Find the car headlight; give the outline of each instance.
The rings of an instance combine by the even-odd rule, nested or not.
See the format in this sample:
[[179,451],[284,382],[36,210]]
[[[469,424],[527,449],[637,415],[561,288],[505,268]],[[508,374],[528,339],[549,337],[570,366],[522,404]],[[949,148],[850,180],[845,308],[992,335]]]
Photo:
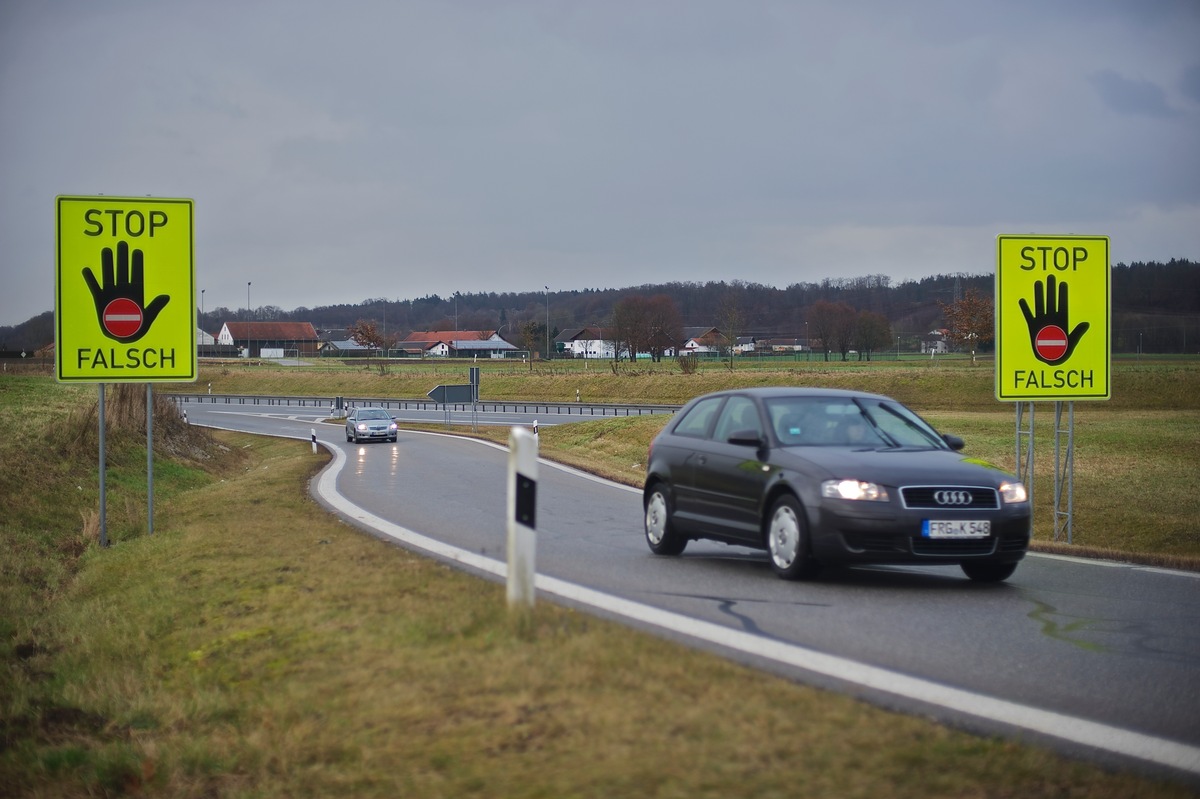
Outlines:
[[886,489],[876,483],[846,479],[841,480],[829,480],[822,483],[822,497],[852,500],[881,501],[888,501],[888,495]]
[[1003,503],[1019,503],[1028,501],[1028,494],[1026,488],[1023,483],[1017,482],[1009,483],[1007,482],[1000,485],[999,490]]
[[389,425],[389,430],[391,431],[395,431],[399,428],[398,427],[397,423],[393,422]]
[[368,429],[368,425],[365,423],[359,423],[358,422],[357,429],[361,431],[365,431]]

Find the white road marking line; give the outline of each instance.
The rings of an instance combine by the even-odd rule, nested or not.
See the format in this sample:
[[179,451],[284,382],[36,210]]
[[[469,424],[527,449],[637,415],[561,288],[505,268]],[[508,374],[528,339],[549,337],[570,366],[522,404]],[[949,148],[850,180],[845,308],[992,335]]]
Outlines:
[[[932,682],[794,645],[753,635],[620,598],[540,574],[536,577],[537,590],[604,610],[609,613],[767,659],[876,690],[938,706],[978,718],[995,721],[1067,741],[1193,773],[1200,774],[1200,748],[1059,713],[1044,710]],[[347,459],[341,448],[322,441],[334,454],[334,462],[322,473],[315,489],[328,504],[348,516],[396,540],[441,557],[505,579],[507,564],[441,542],[374,515],[344,498],[336,491],[336,480]]]
[[[1069,742],[1200,775],[1200,748],[1174,741],[947,686],[799,646],[763,638],[607,594],[544,575],[536,576],[536,589],[605,611],[611,614],[864,687],[937,706],[980,719],[999,722]],[[336,481],[348,458],[338,444],[318,439],[333,455],[333,462],[322,472],[314,489],[331,508],[405,545],[504,579],[507,573],[506,563],[443,543],[380,517],[354,504],[337,492]],[[507,448],[491,442],[468,439],[503,450]],[[304,436],[280,436],[307,442]]]

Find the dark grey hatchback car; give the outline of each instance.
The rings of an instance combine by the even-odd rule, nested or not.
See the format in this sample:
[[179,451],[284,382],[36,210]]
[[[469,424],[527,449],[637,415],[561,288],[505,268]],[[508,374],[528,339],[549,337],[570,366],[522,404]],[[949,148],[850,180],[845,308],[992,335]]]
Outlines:
[[645,534],[650,550],[659,555],[679,555],[691,539],[706,539],[767,550],[773,571],[787,580],[815,577],[822,564],[905,563],[958,565],[971,580],[993,582],[1009,578],[1029,547],[1031,507],[1023,483],[989,463],[961,455],[962,439],[940,434],[906,406],[886,396],[841,390],[800,388],[755,388],[706,394],[689,402],[650,444],[644,490]]

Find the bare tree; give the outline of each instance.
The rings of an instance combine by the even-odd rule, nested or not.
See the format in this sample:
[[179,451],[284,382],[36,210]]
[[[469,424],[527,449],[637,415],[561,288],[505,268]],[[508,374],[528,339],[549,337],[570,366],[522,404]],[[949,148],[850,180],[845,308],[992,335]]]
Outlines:
[[831,352],[839,352],[845,361],[853,339],[856,314],[850,306],[843,302],[833,302],[826,300],[819,300],[813,304],[809,317],[811,338],[820,341],[824,354],[824,358],[827,362]]
[[994,340],[994,300],[973,288],[967,288],[962,298],[948,304],[939,302],[949,333],[948,338],[957,345],[969,347],[974,364],[976,351],[980,344]]
[[729,360],[729,370],[734,370],[734,361],[735,347],[745,325],[745,316],[742,304],[740,286],[735,286],[724,293],[720,302],[718,313],[718,326],[728,344]]
[[385,333],[381,331],[377,323],[373,320],[366,320],[360,319],[347,329],[348,336],[357,343],[365,347],[380,350],[385,352],[394,347],[399,338],[397,333]]
[[627,348],[631,361],[636,361],[637,353],[649,350],[650,336],[649,310],[647,300],[640,295],[632,294],[623,298],[614,305],[613,314],[613,324],[617,338],[614,359],[619,361],[622,350]]
[[863,360],[864,356],[869,361],[874,351],[888,348],[891,343],[891,326],[886,317],[881,314],[870,311],[860,311],[856,318],[854,342],[859,352],[859,360]]
[[[360,319],[346,330],[350,338],[362,346],[378,350],[385,356],[388,350],[392,349],[400,338],[398,333],[384,333],[374,320],[366,320]],[[384,358],[378,361],[378,368],[381,375],[386,373],[388,359]]]
[[658,294],[648,300],[646,305],[648,334],[647,347],[654,362],[660,362],[668,350],[678,350],[682,340],[682,317],[673,299],[667,294]]

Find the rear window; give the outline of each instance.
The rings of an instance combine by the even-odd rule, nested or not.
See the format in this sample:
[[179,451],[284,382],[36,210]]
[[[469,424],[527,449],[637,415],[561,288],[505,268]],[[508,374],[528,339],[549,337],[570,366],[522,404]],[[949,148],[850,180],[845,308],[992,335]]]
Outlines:
[[707,438],[717,411],[724,400],[724,397],[715,397],[701,400],[685,412],[675,425],[673,432],[677,435],[701,438]]

